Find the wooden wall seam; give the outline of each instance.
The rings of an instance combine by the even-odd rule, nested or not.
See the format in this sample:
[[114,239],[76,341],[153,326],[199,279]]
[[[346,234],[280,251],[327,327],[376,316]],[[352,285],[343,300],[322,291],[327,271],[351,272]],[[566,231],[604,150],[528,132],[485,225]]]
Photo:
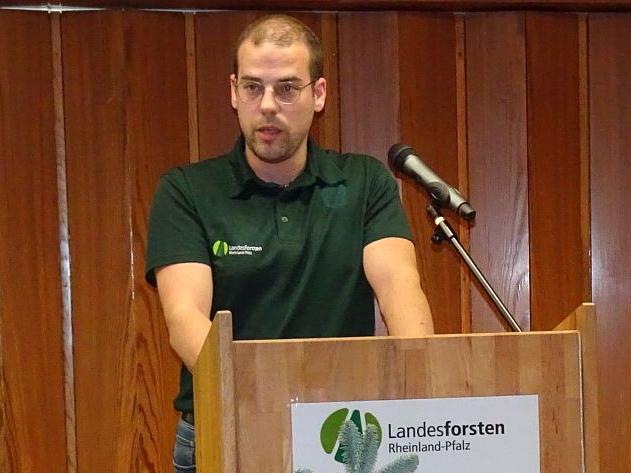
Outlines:
[[62,294],[63,334],[65,415],[66,425],[66,449],[67,469],[68,473],[75,473],[77,469],[77,450],[73,347],[72,306],[72,298],[70,280],[70,262],[66,168],[65,118],[64,113],[62,47],[62,42],[60,14],[54,12],[50,15],[51,25],[51,38],[53,66],[53,99],[55,119],[55,150],[57,165],[57,187],[58,197],[60,260],[60,273]]
[[[465,15],[456,13],[454,17],[455,25],[455,30],[456,98],[457,136],[458,176],[458,190],[465,196],[469,196],[469,174],[467,144],[468,139],[467,130],[467,104],[466,81],[466,30]],[[461,308],[461,333],[471,333],[472,329],[471,294],[471,271],[465,263],[461,261],[460,268],[461,281],[460,286]],[[458,231],[460,243],[467,252],[470,248],[470,224],[461,218],[459,222]]]
[[590,182],[591,178],[590,157],[589,76],[589,26],[587,14],[580,14],[578,20],[579,102],[579,134],[580,172],[580,204],[582,251],[582,265],[584,272],[582,292],[584,301],[592,301],[592,288],[591,283],[592,277],[591,242],[591,204],[590,200],[591,190]]
[[197,81],[196,47],[195,36],[195,15],[188,13],[184,15],[185,21],[185,26],[187,65],[187,86],[189,143],[190,162],[195,162],[199,161],[199,133],[198,114]]

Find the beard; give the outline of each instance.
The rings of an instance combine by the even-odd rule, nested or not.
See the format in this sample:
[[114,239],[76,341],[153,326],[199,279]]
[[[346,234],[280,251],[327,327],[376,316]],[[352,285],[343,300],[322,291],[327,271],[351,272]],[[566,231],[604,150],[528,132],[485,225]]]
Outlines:
[[245,135],[246,145],[259,160],[269,163],[277,163],[285,161],[291,158],[297,152],[307,135],[292,133],[284,129],[279,133],[274,135],[269,139],[262,138],[256,130]]

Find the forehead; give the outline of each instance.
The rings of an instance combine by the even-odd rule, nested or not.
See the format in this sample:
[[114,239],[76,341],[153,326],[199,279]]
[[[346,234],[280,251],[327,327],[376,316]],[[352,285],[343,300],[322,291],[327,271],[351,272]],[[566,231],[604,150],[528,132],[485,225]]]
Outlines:
[[264,79],[300,78],[307,80],[309,76],[309,52],[307,47],[304,43],[295,42],[288,46],[281,46],[266,42],[256,45],[250,41],[245,41],[238,50],[239,77],[245,76]]

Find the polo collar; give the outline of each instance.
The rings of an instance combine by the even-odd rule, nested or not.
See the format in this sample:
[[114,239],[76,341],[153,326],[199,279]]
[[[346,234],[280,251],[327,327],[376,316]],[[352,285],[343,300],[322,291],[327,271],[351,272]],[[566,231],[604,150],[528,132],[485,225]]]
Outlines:
[[[292,189],[312,186],[318,184],[324,186],[333,186],[342,183],[347,179],[331,157],[327,156],[325,151],[318,147],[312,139],[308,137],[307,150],[307,161],[305,169],[287,188]],[[283,188],[275,184],[265,182],[256,176],[247,162],[245,155],[245,141],[242,135],[237,139],[234,147],[227,155],[231,165],[232,178],[229,179],[230,197],[235,198],[261,191],[275,193]]]

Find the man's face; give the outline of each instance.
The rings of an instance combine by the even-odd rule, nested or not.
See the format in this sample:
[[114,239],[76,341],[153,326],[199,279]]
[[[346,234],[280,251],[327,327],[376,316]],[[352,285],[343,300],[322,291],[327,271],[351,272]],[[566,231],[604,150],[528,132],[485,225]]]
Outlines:
[[[299,99],[295,103],[283,104],[277,100],[271,87],[280,82],[290,81],[297,85],[302,86],[311,82],[309,71],[309,53],[305,44],[296,43],[288,47],[282,47],[267,43],[256,46],[251,42],[246,41],[240,47],[238,53],[239,72],[237,77],[231,74],[231,95],[232,105],[237,111],[240,126],[246,141],[246,154],[249,159],[259,159],[267,163],[277,163],[292,159],[301,160],[306,158],[306,143],[314,113],[323,110],[326,94],[326,80],[321,78],[312,86],[307,86],[301,91]],[[237,83],[244,80],[255,81],[265,86],[265,91],[261,99],[251,103],[244,103],[239,97],[236,90]]]

